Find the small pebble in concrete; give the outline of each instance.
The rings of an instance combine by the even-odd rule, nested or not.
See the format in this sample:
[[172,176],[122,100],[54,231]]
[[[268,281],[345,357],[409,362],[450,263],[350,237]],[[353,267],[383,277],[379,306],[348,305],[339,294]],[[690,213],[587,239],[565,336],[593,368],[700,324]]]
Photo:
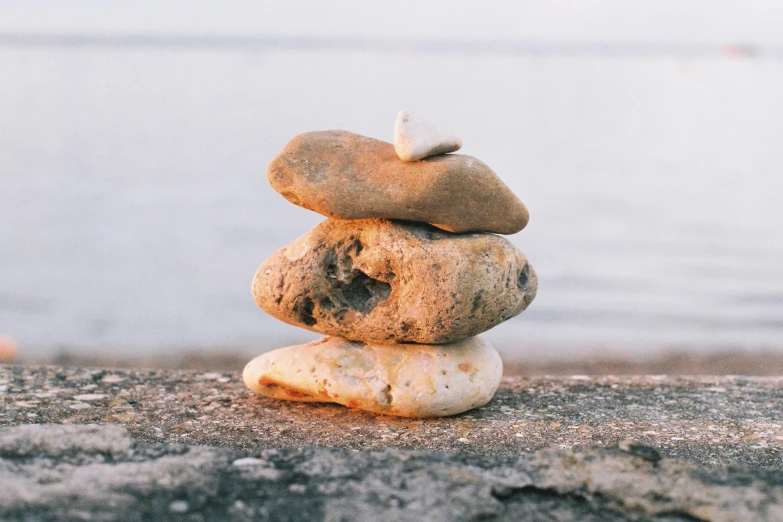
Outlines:
[[260,459],[252,457],[248,457],[239,459],[233,461],[232,465],[237,467],[248,466],[263,465],[264,461]]
[[179,500],[169,503],[169,511],[173,513],[187,513],[190,508],[190,504],[186,501]]
[[83,401],[87,401],[87,402],[91,401],[100,400],[107,398],[109,396],[106,394],[83,394],[74,396],[74,400]]

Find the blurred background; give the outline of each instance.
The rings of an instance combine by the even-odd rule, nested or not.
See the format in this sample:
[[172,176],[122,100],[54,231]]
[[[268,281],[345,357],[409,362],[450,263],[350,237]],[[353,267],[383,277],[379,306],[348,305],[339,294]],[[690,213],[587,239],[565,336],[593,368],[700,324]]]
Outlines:
[[249,292],[250,280],[262,260],[321,221],[321,216],[290,204],[268,186],[264,168],[292,136],[307,131],[339,128],[391,142],[396,112],[407,108],[463,137],[463,151],[489,164],[531,210],[530,226],[510,239],[526,253],[540,275],[539,295],[527,311],[485,334],[504,356],[508,371],[783,372],[783,3],[776,1],[456,1],[398,0],[391,2],[292,0],[284,2],[172,0],[121,2],[78,0],[0,0],[0,337],[0,357],[28,362],[240,367],[246,359],[261,352],[319,337],[274,320],[257,308]]

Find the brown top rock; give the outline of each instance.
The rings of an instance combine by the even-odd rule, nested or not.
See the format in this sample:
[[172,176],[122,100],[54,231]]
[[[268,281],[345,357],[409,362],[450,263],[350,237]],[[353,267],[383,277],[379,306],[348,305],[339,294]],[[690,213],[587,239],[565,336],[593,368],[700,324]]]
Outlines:
[[339,130],[306,133],[294,137],[268,166],[267,173],[271,185],[287,199],[295,204],[332,218],[345,219],[384,218],[426,222],[451,232],[485,231],[506,234],[517,233],[526,226],[529,216],[525,206],[487,165],[472,156],[452,154],[431,157],[413,163],[400,160],[392,144]]
[[253,281],[252,290],[256,301],[268,314],[288,323],[325,334],[359,341],[381,343],[410,342],[430,344],[450,343],[478,334],[518,314],[527,307],[536,294],[537,278],[525,255],[505,238],[492,234],[451,234],[422,223],[381,220],[325,220],[308,233],[270,256],[260,267]]

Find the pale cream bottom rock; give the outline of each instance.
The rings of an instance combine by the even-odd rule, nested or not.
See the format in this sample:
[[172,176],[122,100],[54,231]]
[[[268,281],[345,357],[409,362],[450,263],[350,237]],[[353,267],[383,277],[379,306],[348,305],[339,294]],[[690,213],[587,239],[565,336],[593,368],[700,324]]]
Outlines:
[[408,417],[433,417],[454,415],[486,404],[492,398],[500,383],[502,375],[502,363],[499,355],[489,343],[477,336],[445,345],[396,344],[386,345],[357,342],[334,337],[328,337],[318,341],[279,349],[260,355],[247,364],[243,373],[244,383],[253,391],[271,398],[297,401],[330,402],[378,413]]

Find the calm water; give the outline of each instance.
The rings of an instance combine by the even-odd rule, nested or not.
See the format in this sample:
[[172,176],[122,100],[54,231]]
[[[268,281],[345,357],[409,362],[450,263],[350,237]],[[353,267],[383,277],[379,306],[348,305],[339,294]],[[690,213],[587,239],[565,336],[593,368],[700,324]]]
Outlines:
[[188,347],[227,349],[252,353],[316,337],[271,319],[255,306],[248,288],[256,267],[270,253],[314,227],[321,217],[286,202],[266,184],[265,165],[294,134],[336,127],[390,141],[395,112],[406,107],[459,132],[469,153],[491,165],[530,208],[531,225],[510,239],[526,252],[540,275],[540,293],[528,311],[486,334],[506,355],[524,350],[575,353],[604,348],[642,354],[675,346],[702,351],[726,347],[783,349],[783,60],[709,57],[521,55],[219,49],[0,47],[0,333],[16,338],[24,354],[39,356],[59,352],[143,353]]

